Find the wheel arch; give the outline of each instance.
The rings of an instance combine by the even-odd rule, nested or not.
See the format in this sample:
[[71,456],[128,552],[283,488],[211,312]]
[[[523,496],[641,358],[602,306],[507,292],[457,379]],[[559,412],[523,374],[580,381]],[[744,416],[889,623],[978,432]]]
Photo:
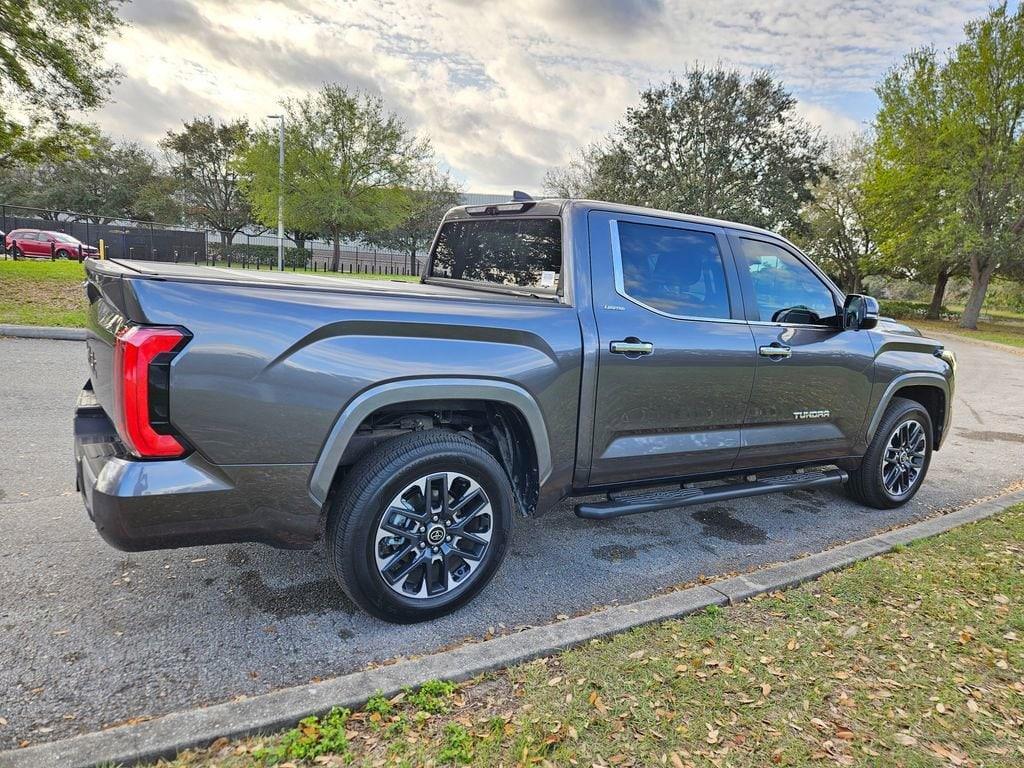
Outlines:
[[900,397],[918,402],[927,410],[931,418],[933,431],[932,438],[933,450],[938,450],[944,438],[949,418],[949,386],[945,378],[938,374],[920,373],[900,375],[888,385],[871,418],[866,435],[867,442],[870,443],[886,410],[894,397]]
[[[506,427],[513,444],[504,446],[498,440],[499,461],[510,471],[512,483],[532,495],[552,474],[551,448],[543,416],[538,404],[526,390],[513,383],[495,380],[458,378],[412,379],[385,383],[364,391],[350,401],[336,419],[324,443],[310,477],[309,492],[313,500],[321,506],[325,505],[340,471],[347,461],[346,454],[359,428],[380,412],[407,408],[411,413],[441,404],[457,412],[483,407],[494,420],[489,421],[498,433]],[[530,459],[516,467],[504,450],[516,451],[517,443]]]

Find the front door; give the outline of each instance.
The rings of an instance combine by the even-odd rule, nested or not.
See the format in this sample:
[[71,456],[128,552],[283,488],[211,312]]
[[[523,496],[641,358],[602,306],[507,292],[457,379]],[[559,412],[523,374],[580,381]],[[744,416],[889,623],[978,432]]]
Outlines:
[[728,471],[738,454],[744,417],[753,381],[756,355],[750,326],[743,320],[738,277],[723,229],[654,217],[594,212],[589,213],[593,301],[599,336],[598,372],[589,485],[597,486]]
[[871,394],[874,352],[869,332],[841,329],[841,298],[800,255],[777,240],[737,231],[730,235],[758,353],[755,380],[743,432],[743,445],[736,463],[737,469],[838,458],[856,453]]

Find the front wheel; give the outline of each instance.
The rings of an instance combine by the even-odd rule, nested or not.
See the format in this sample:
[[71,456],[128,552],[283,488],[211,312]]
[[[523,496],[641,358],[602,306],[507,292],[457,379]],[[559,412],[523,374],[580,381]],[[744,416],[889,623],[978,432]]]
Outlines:
[[448,614],[471,600],[492,579],[504,556],[510,536],[513,499],[508,476],[493,456],[472,440],[446,431],[434,430],[409,434],[386,442],[361,460],[347,476],[328,516],[327,551],[330,570],[352,601],[374,616],[399,624],[421,621]]
[[932,449],[932,423],[928,411],[918,402],[896,396],[891,402],[881,420],[859,468],[851,473],[848,488],[851,496],[860,502],[879,509],[891,509],[902,505],[911,499],[920,488],[929,467]]

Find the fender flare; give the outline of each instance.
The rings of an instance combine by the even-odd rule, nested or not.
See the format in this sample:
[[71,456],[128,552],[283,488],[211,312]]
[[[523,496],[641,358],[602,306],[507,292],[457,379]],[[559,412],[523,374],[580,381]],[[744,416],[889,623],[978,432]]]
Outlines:
[[310,477],[309,492],[313,500],[321,506],[325,503],[337,469],[348,444],[359,425],[371,414],[382,407],[407,402],[443,400],[478,400],[502,402],[516,408],[523,416],[531,432],[537,457],[539,482],[543,485],[552,473],[551,451],[545,424],[539,405],[525,389],[512,383],[494,380],[462,378],[437,378],[433,379],[410,379],[386,383],[370,388],[352,399],[336,419],[325,441]]
[[[893,398],[901,388],[911,386],[930,386],[941,390],[945,399],[946,422],[950,413],[949,390],[949,384],[946,378],[940,374],[929,372],[904,373],[889,383],[873,413],[866,431],[866,443],[871,442],[884,413]],[[946,425],[938,425],[944,434]]]

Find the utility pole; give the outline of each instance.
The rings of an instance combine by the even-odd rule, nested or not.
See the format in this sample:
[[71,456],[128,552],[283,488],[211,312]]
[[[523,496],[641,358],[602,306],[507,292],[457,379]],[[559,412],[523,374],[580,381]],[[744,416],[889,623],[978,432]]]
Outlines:
[[279,170],[278,179],[279,183],[278,194],[278,270],[283,272],[284,266],[283,260],[284,240],[283,205],[285,128],[284,121],[284,114],[267,116],[271,119],[277,119],[279,122]]

